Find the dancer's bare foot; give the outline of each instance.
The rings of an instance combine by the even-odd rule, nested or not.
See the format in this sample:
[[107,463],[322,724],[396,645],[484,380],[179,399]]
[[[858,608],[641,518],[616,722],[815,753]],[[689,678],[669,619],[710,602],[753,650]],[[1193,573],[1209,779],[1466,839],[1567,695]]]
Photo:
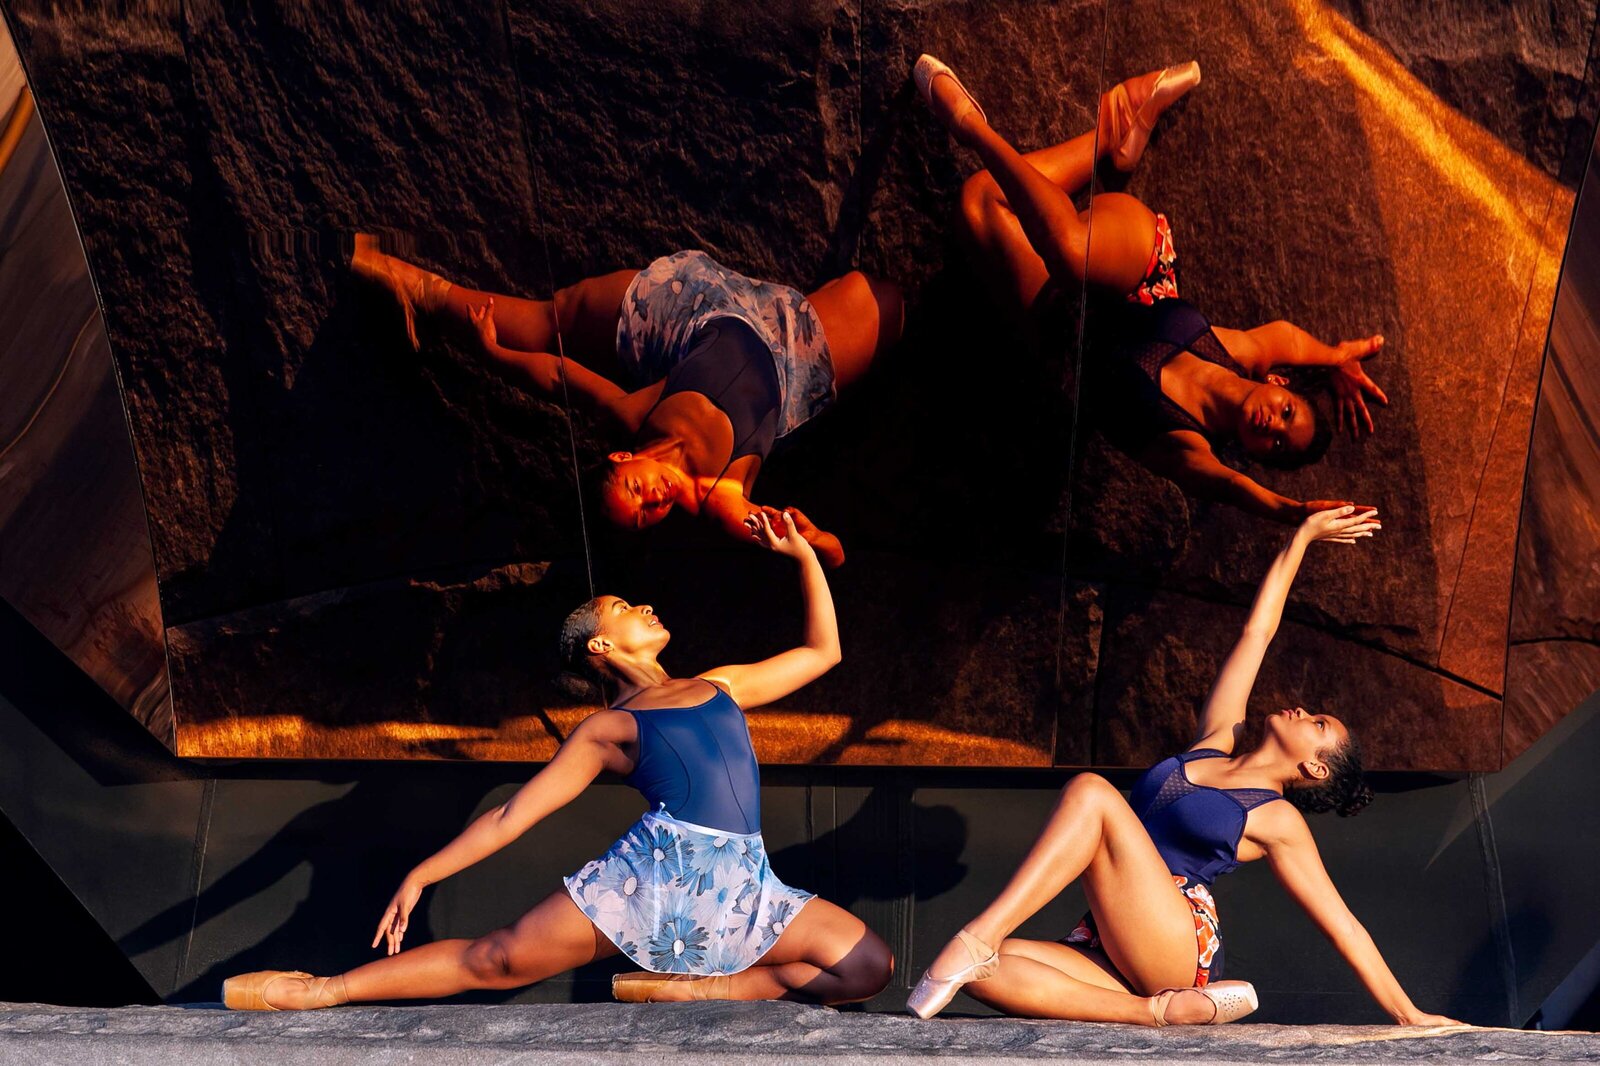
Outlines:
[[416,328],[417,313],[438,310],[452,284],[437,275],[382,252],[374,235],[357,232],[350,267],[355,274],[381,287],[391,294],[401,311],[407,337],[414,350],[420,349]]
[[1163,112],[1201,82],[1201,71],[1197,60],[1147,73],[1124,81],[1102,96],[1100,105],[1102,142],[1111,155],[1114,167],[1124,172],[1131,171],[1139,162],[1155,124]]

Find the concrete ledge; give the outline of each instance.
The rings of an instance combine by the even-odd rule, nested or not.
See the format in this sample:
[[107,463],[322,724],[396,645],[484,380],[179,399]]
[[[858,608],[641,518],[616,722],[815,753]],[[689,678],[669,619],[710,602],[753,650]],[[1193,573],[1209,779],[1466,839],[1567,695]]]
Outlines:
[[1154,1029],[1118,1025],[966,1018],[921,1022],[904,1015],[870,1014],[778,1003],[707,1003],[684,1005],[438,1005],[407,1007],[350,1007],[320,1012],[236,1013],[207,1006],[99,1009],[0,1004],[0,1061],[98,1066],[102,1064],[245,1064],[312,1061],[329,1064],[471,1064],[607,1063],[692,1054],[698,1063],[826,1059],[837,1063],[908,1064],[932,1057],[949,1064],[1049,1058],[1060,1063],[1164,1063],[1243,1062],[1369,1064],[1456,1062],[1592,1062],[1600,1060],[1600,1035],[1487,1029],[1440,1030],[1376,1027],[1248,1025]]

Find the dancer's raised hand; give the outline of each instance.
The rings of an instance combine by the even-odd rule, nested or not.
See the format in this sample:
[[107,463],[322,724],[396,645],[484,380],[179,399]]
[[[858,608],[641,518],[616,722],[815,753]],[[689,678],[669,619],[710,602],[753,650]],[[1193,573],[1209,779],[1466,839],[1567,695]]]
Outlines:
[[789,510],[782,511],[776,523],[769,515],[769,509],[764,508],[747,516],[745,524],[758,544],[780,554],[802,560],[815,556],[812,546],[802,535],[796,523],[795,515]]
[[1373,536],[1381,527],[1376,508],[1346,505],[1313,513],[1301,524],[1299,532],[1305,543],[1324,541],[1339,543],[1354,543],[1360,539]]
[[1336,348],[1340,358],[1331,377],[1330,387],[1335,398],[1337,426],[1341,432],[1348,426],[1352,438],[1359,437],[1362,424],[1370,435],[1376,428],[1366,403],[1369,397],[1385,405],[1389,402],[1386,395],[1367,373],[1363,365],[1364,361],[1378,354],[1385,341],[1380,334],[1365,339],[1341,342]]
[[419,899],[424,886],[407,877],[391,900],[381,919],[371,946],[376,949],[381,941],[387,940],[387,955],[397,954],[401,949],[401,943],[408,924],[409,915]]
[[469,318],[485,349],[495,349],[498,345],[493,311],[494,307],[494,300],[491,296],[486,303],[477,307],[469,307]]

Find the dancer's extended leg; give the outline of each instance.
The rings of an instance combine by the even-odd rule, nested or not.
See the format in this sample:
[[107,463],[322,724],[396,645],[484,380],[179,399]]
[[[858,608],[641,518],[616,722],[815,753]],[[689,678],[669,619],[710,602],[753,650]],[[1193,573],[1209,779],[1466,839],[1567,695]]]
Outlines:
[[[1052,956],[1046,965],[1063,975],[1059,978],[1040,970],[1040,952],[1011,947],[1002,949],[998,973],[966,987],[981,997],[989,984],[994,998],[1027,1009],[1027,1001],[1016,999],[1028,980],[1047,979],[1062,995],[1076,997],[1076,1002],[1059,1004],[1056,1016],[1095,1020],[1151,1021],[1147,996],[1163,988],[1193,985],[1198,955],[1192,913],[1142,824],[1119,792],[1099,775],[1080,774],[1067,784],[1037,841],[999,896],[964,928],[986,944],[1004,944],[1012,932],[1081,875],[1111,967],[1128,991],[1121,992],[1065,956]],[[1212,1013],[1211,1004],[1198,995],[1177,997],[1166,1012],[1170,1021],[1205,1021]],[[936,977],[955,973],[971,961],[966,946],[954,939],[935,958],[928,972]]]
[[758,964],[730,977],[662,984],[649,997],[654,1001],[684,1001],[702,999],[757,1000],[782,999],[813,1003],[836,1004],[866,1000],[884,989],[893,974],[893,957],[887,945],[851,913],[818,897],[809,901]]
[[471,330],[469,312],[494,299],[494,316],[499,342],[512,350],[557,353],[557,325],[559,321],[565,353],[604,375],[615,362],[615,336],[623,295],[638,271],[624,270],[589,278],[556,291],[552,300],[538,300],[468,288],[380,250],[372,235],[358,233],[351,269],[389,291],[402,311],[410,340],[416,345],[415,320],[418,315],[437,316],[456,328]]
[[[601,934],[563,890],[548,897],[512,925],[475,939],[453,939],[431,942],[361,966],[342,974],[345,995],[353,1002],[445,997],[470,989],[507,989],[531,984],[617,952],[615,946]],[[268,1002],[281,1010],[313,1006],[320,979],[279,979],[270,986]]]

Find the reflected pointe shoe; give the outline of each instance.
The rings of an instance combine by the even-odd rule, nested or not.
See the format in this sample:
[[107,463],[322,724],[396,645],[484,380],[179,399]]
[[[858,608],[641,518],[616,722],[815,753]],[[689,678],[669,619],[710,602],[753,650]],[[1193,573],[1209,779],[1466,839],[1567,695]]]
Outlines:
[[[646,971],[639,971],[615,975],[612,979],[612,996],[618,1002],[645,1003],[669,1001],[664,997],[658,998],[659,993],[669,985],[690,985],[688,1000],[732,1000],[730,978],[726,976],[706,976],[687,974],[663,974]],[[676,1002],[684,997],[674,996],[669,999]]]
[[[277,1011],[285,1009],[316,1009],[337,1006],[348,1002],[348,996],[345,992],[343,976],[316,978],[304,971],[279,971],[269,970],[249,973],[226,979],[222,987],[222,1001],[227,1008],[237,1010],[264,1011]],[[301,1008],[281,1008],[268,1003],[265,997],[268,987],[280,979],[303,980],[313,984],[313,998],[311,1004]]]
[[982,121],[987,122],[986,114],[981,106],[951,69],[940,60],[928,54],[921,54],[915,63],[912,74],[914,83],[924,102],[933,109],[932,89],[935,79],[941,75],[949,77],[965,96],[967,106],[958,108],[945,124],[952,130],[958,129],[961,119],[974,110]]
[[1186,989],[1166,989],[1152,997],[1150,1001],[1155,1026],[1162,1027],[1170,1024],[1165,1017],[1167,1008],[1172,998],[1180,992],[1196,991],[1211,1001],[1214,1013],[1209,1020],[1198,1024],[1222,1024],[1234,1022],[1258,1009],[1259,1001],[1252,984],[1244,981],[1225,980],[1211,983],[1203,987]]
[[944,1009],[963,985],[970,982],[983,980],[993,976],[999,968],[998,951],[962,928],[954,938],[963,945],[972,961],[969,965],[946,977],[934,977],[931,968],[924,973],[908,999],[907,1009],[921,1019],[929,1019]]
[[452,283],[438,275],[380,251],[375,235],[357,232],[349,265],[353,273],[388,291],[400,307],[407,336],[414,350],[420,350],[416,329],[417,312],[432,313],[442,308]]
[[1110,108],[1111,122],[1112,163],[1117,169],[1124,172],[1133,170],[1142,156],[1154,127],[1161,114],[1180,98],[1201,82],[1201,70],[1197,60],[1165,68],[1158,73],[1148,95],[1136,105],[1128,86],[1142,79],[1130,79],[1117,85],[1103,97],[1102,106]]

